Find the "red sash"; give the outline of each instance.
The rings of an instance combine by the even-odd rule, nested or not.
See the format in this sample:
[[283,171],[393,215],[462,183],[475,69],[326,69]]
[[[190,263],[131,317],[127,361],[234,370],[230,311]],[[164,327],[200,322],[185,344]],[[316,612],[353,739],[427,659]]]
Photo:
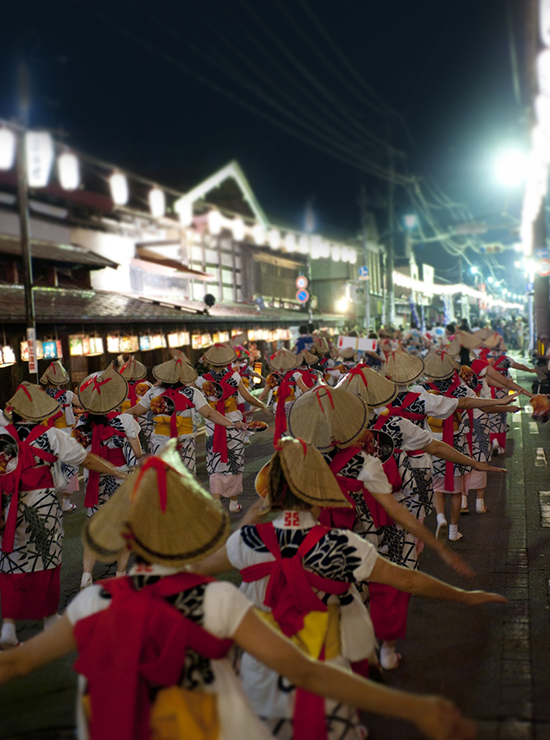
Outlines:
[[150,714],[149,688],[151,684],[167,687],[178,684],[185,665],[186,650],[190,648],[209,660],[219,660],[226,656],[232,644],[232,640],[220,640],[186,617],[166,601],[167,597],[213,581],[209,578],[189,573],[176,573],[136,592],[130,577],[112,579],[102,583],[103,588],[112,595],[112,602],[108,608],[79,621],[73,630],[80,656],[73,667],[87,679],[91,704],[90,733],[91,740],[150,740]]
[[287,421],[285,409],[285,405],[286,399],[291,393],[296,384],[292,377],[295,371],[293,370],[285,373],[279,386],[278,385],[277,405],[275,419],[274,446],[276,446],[280,439],[287,429]]
[[174,405],[174,411],[170,417],[170,438],[178,438],[177,421],[177,412],[186,410],[195,407],[193,402],[186,397],[182,392],[181,389],[173,389],[169,388],[164,390],[161,396],[171,399]]
[[56,456],[38,448],[32,447],[30,444],[46,432],[46,428],[42,425],[35,426],[24,441],[20,440],[15,425],[7,425],[6,429],[15,440],[18,448],[18,459],[16,468],[11,472],[0,476],[0,493],[11,496],[9,511],[3,535],[1,548],[3,552],[8,553],[13,552],[15,531],[17,523],[19,492],[53,487],[53,480],[49,466],[42,465],[37,466],[34,459],[35,456],[51,464],[57,460]]
[[136,405],[138,401],[136,391],[136,385],[142,381],[130,380],[126,382],[128,382],[128,399],[130,402],[130,408]]
[[304,383],[308,389],[312,388],[316,385],[318,381],[318,377],[315,372],[308,368],[297,368],[298,372],[302,375],[302,379]]
[[[453,415],[451,415],[442,421],[442,441],[454,448],[454,424]],[[428,384],[430,388],[440,395],[454,398],[454,391],[460,386],[461,381],[457,373],[455,373],[452,383],[445,392],[441,392],[437,386],[432,381]],[[445,476],[444,480],[445,486],[445,490],[454,491],[454,465],[451,461],[446,461],[445,468]]]
[[[124,431],[117,430],[110,426],[99,424],[93,424],[91,448],[91,453],[96,455],[104,459],[112,464],[116,467],[120,467],[126,465],[126,460],[121,448],[111,448],[107,447],[107,442],[114,436],[121,438],[127,438]],[[97,507],[99,491],[99,472],[90,470],[86,488],[85,503],[86,507],[90,508]],[[106,415],[109,421],[119,415],[113,412]]]
[[[393,416],[398,416],[413,421],[422,421],[426,419],[426,414],[415,413],[407,410],[420,396],[420,394],[408,392],[403,401],[399,406],[393,405],[387,407],[388,415]],[[396,401],[393,402],[395,405]]]
[[476,394],[480,393],[483,387],[481,380],[479,380],[480,375],[483,370],[489,366],[489,364],[486,360],[482,359],[475,359],[471,364],[471,368],[474,372],[478,378],[478,384],[475,390]]
[[[385,473],[392,487],[394,494],[402,489],[402,480],[397,463],[396,454],[399,454],[400,450],[394,449],[394,453],[382,464]],[[370,428],[374,430],[381,430],[391,414],[380,414],[374,424]]]
[[[264,604],[271,608],[273,616],[284,634],[289,638],[297,633],[304,627],[304,617],[312,611],[327,612],[327,606],[311,589],[315,588],[332,594],[343,594],[349,589],[350,583],[327,579],[304,569],[302,560],[306,555],[328,531],[325,527],[317,525],[309,531],[294,556],[289,558],[282,557],[278,540],[272,523],[257,524],[255,529],[275,560],[250,566],[241,571],[242,580],[247,583],[269,576]],[[293,720],[294,738],[307,738],[313,740],[327,740],[326,729],[324,699],[297,687]],[[324,656],[324,650],[318,658],[322,660]]]
[[[227,381],[233,374],[233,370],[229,369],[221,380],[217,380],[209,373],[202,376],[205,380],[219,384],[222,388],[222,398],[216,402],[216,410],[225,417],[225,400],[236,394],[237,390],[234,386],[230,385]],[[214,428],[213,443],[213,452],[220,452],[220,459],[222,463],[228,463],[227,429],[219,424],[215,424]]]

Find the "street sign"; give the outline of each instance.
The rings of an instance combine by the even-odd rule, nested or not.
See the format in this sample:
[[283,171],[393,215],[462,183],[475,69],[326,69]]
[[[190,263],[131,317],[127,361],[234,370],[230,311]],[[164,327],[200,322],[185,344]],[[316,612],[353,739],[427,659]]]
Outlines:
[[361,280],[369,280],[369,271],[368,267],[364,266],[360,266],[359,269],[359,275],[358,279]]
[[537,262],[536,271],[537,275],[541,277],[546,277],[550,276],[550,259],[546,258],[545,259],[541,259]]
[[299,276],[298,278],[297,276],[295,283],[297,289],[298,287],[298,290],[303,290],[307,288],[308,286],[308,279],[304,276]]
[[301,303],[306,303],[309,299],[309,293],[306,289],[302,289],[302,290],[297,291],[296,296],[297,301]]
[[28,358],[29,366],[29,374],[36,374],[38,370],[36,351],[36,333],[34,329],[28,327],[27,332]]

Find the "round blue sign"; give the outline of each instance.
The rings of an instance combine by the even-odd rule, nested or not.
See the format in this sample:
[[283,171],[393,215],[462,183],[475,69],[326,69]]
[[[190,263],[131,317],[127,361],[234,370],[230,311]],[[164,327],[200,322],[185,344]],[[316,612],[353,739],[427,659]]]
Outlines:
[[308,301],[309,297],[309,293],[307,290],[303,289],[299,290],[296,294],[296,298],[300,303],[304,303]]

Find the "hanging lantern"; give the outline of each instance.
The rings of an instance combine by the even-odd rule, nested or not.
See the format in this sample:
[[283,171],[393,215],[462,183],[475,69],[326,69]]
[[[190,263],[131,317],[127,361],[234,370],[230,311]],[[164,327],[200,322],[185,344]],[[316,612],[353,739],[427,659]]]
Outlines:
[[16,137],[13,131],[5,127],[0,129],[0,170],[8,170],[12,168],[15,160],[16,144]]
[[339,246],[334,244],[331,248],[331,257],[334,262],[336,262],[340,261],[341,257],[341,250]]
[[34,188],[41,188],[47,186],[54,157],[54,147],[52,138],[50,134],[45,132],[27,132],[25,136],[26,158],[28,186]]
[[210,234],[215,235],[219,235],[221,231],[223,223],[223,219],[222,215],[219,211],[215,210],[210,210],[207,215],[207,223]]
[[350,249],[349,251],[348,260],[350,264],[355,265],[357,262],[357,253],[355,249]]
[[310,241],[311,245],[311,255],[312,259],[320,259],[322,250],[322,238],[317,235],[312,236]]
[[232,223],[231,227],[233,235],[234,241],[243,241],[245,236],[245,226],[243,220],[240,218],[235,218]]
[[256,223],[253,228],[253,238],[256,245],[261,246],[265,244],[266,235],[263,227],[260,223]]
[[121,206],[126,205],[129,199],[129,192],[127,178],[121,173],[114,173],[109,179],[109,183],[111,192],[111,196],[114,203]]
[[303,235],[299,237],[298,245],[298,249],[299,253],[306,255],[310,253],[310,240],[307,235]]
[[78,158],[74,154],[66,152],[60,155],[57,160],[57,164],[58,178],[62,188],[65,190],[72,191],[77,189],[80,184],[80,170]]
[[149,205],[152,216],[159,219],[165,215],[166,207],[166,198],[163,190],[155,187],[149,191]]
[[268,241],[270,248],[275,249],[279,248],[281,240],[280,232],[276,229],[270,229],[268,236]]
[[296,250],[296,239],[295,234],[289,232],[285,235],[284,242],[284,246],[287,252],[291,253]]
[[179,221],[182,226],[188,226],[192,224],[193,220],[193,206],[191,201],[182,198],[176,202],[174,207],[179,216]]
[[341,247],[340,253],[340,257],[342,262],[348,262],[349,258],[349,251],[347,247]]

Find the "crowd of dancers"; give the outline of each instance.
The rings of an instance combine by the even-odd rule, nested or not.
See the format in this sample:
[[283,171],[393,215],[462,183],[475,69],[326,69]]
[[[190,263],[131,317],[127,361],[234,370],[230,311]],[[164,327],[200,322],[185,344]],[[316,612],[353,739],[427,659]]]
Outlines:
[[[457,331],[444,350],[432,345],[425,359],[400,347],[389,348],[375,370],[353,348],[339,352],[321,335],[296,352],[281,348],[269,357],[266,380],[252,369],[252,356],[244,347],[218,344],[204,352],[201,376],[181,352],[152,370],[154,384],[147,381],[148,368],[133,358],[86,378],[75,393],[64,389],[70,378],[59,361],[51,364],[38,385],[22,382],[5,408],[0,429],[0,487],[2,498],[0,569],[1,628],[0,683],[24,675],[76,648],[79,689],[77,720],[80,736],[94,740],[254,740],[271,737],[300,740],[358,740],[367,736],[359,710],[410,720],[428,737],[440,740],[470,740],[477,731],[449,700],[395,691],[369,679],[369,673],[400,668],[410,594],[474,605],[505,602],[498,594],[458,589],[419,571],[422,547],[432,547],[447,565],[466,577],[473,573],[458,551],[460,515],[488,513],[487,474],[503,475],[505,471],[490,465],[491,456],[505,452],[507,415],[518,410],[517,394],[529,395],[536,419],[548,416],[548,401],[515,384],[508,370],[518,364],[506,354],[502,336],[487,329],[473,334]],[[81,591],[59,616],[60,569],[63,547],[63,512],[70,512],[81,466],[84,471],[86,522],[84,529]],[[256,477],[257,502],[240,518],[246,441],[268,424],[253,420],[254,407],[274,412],[274,454]],[[209,494],[196,479],[196,436],[204,417]],[[17,636],[18,620],[44,620],[44,631],[22,645]],[[116,563],[116,578],[93,584],[94,562]],[[214,577],[232,570],[240,572],[241,588]],[[423,524],[434,507],[438,518],[435,533]],[[250,392],[255,379],[263,388],[259,394]]]

